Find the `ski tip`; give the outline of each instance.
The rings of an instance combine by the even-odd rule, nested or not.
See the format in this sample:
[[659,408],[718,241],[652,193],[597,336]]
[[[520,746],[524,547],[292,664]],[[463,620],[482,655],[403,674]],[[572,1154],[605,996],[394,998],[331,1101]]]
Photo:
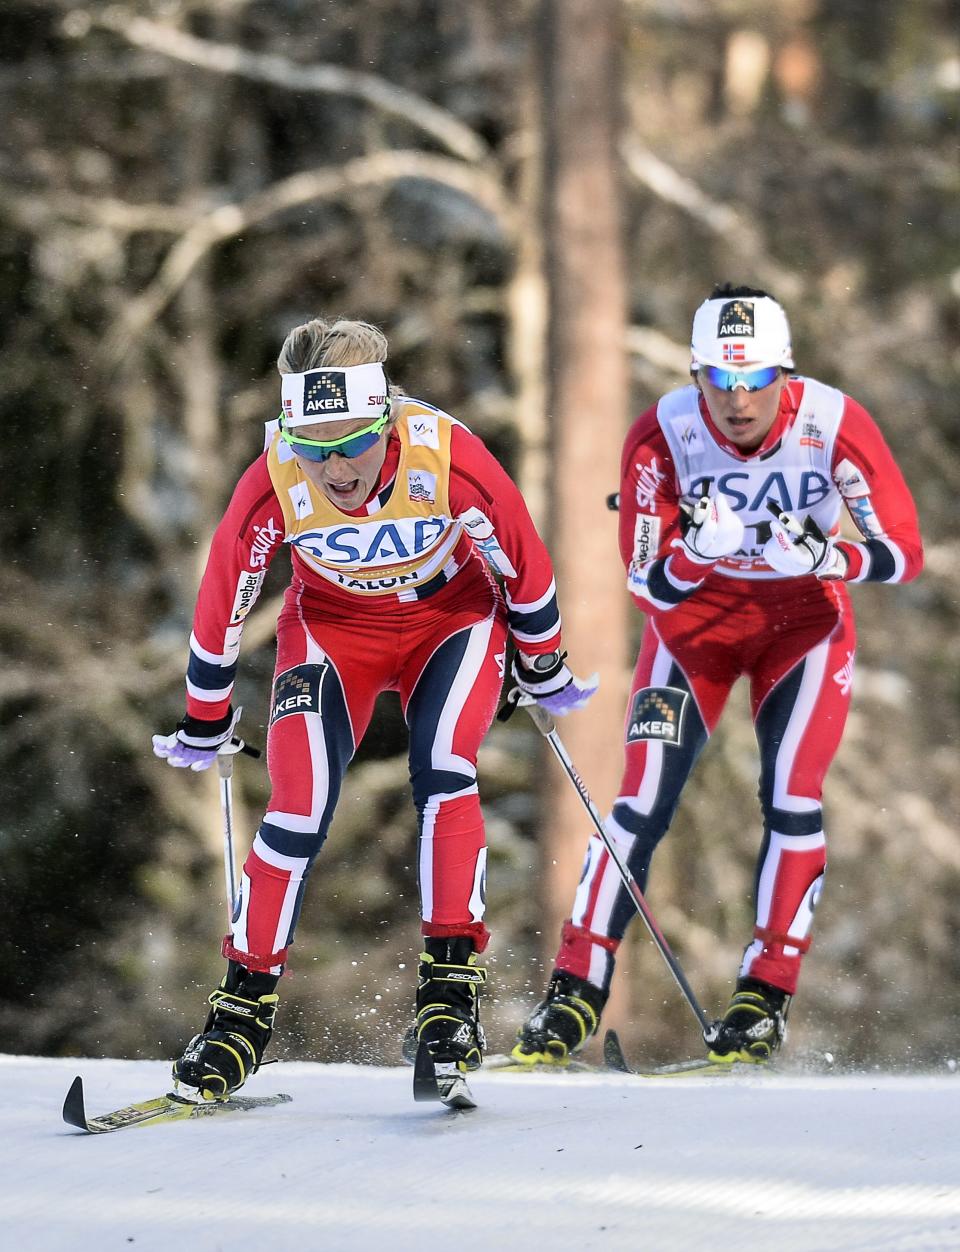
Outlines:
[[62,1110],[62,1115],[64,1122],[79,1129],[87,1130],[82,1077],[78,1075],[71,1085],[65,1098]]
[[618,1072],[627,1073],[631,1071],[618,1036],[615,1030],[609,1029],[605,1034],[603,1046],[604,1063],[607,1068]]

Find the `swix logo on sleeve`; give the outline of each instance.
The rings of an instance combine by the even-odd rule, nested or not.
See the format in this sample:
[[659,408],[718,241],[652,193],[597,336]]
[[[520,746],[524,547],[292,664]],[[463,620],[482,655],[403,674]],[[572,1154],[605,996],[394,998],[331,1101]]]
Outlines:
[[274,684],[272,709],[270,720],[271,725],[287,716],[298,714],[321,713],[321,692],[324,675],[328,668],[328,662],[300,664],[278,675]]
[[682,742],[682,730],[684,715],[689,697],[689,693],[681,689],[669,687],[650,687],[641,689],[635,694],[627,727],[626,742],[655,741],[678,745]]
[[230,621],[230,626],[235,626],[244,620],[256,600],[265,577],[266,571],[262,570],[258,572],[244,571],[239,575]]
[[304,379],[303,412],[305,416],[314,415],[322,416],[333,413],[348,413],[347,389],[343,372],[335,370],[322,370],[306,373]]
[[656,557],[659,548],[661,521],[658,517],[638,513],[635,522],[633,561],[638,564],[642,564]]
[[754,304],[750,301],[742,300],[733,300],[723,305],[719,313],[717,338],[733,338],[754,337],[755,333]]
[[656,513],[656,496],[659,485],[666,479],[666,475],[659,468],[657,456],[652,456],[649,465],[639,463],[635,465],[638,475],[636,494],[637,503],[640,508],[648,510],[652,513]]
[[854,671],[854,651],[848,651],[846,660],[843,666],[833,674],[833,679],[838,685],[843,696],[848,695],[852,686]]
[[253,526],[254,537],[251,543],[250,554],[250,564],[255,568],[265,568],[268,554],[282,533],[272,517],[262,526]]

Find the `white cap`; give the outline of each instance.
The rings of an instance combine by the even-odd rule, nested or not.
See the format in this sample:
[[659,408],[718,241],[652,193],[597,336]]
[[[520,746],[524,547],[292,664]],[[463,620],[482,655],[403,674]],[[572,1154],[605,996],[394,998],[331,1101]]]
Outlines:
[[693,322],[691,346],[692,369],[696,370],[700,365],[748,369],[752,367],[779,366],[790,369],[794,367],[790,329],[784,310],[774,298],[730,296],[706,300],[697,310]]
[[384,414],[388,400],[388,387],[383,367],[379,362],[346,367],[321,367],[302,373],[283,374],[281,391],[283,418],[286,428],[358,418],[376,419]]

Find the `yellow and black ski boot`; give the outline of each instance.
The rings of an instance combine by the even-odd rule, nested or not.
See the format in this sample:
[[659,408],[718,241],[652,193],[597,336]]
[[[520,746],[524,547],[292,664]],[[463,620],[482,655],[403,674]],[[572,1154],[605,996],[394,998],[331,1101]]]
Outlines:
[[224,1099],[237,1090],[259,1067],[271,1036],[279,996],[275,992],[280,975],[248,971],[236,962],[230,960],[223,984],[208,997],[211,1010],[203,1031],[192,1039],[181,1056],[173,1065],[174,1091],[183,1098],[196,1101]]
[[574,1054],[582,1049],[599,1028],[600,1019],[608,994],[588,981],[561,970],[554,972],[545,998],[521,1028],[511,1055],[515,1062],[528,1065],[566,1065]]
[[704,1036],[708,1049],[708,1060],[720,1064],[731,1064],[738,1062],[761,1064],[769,1062],[780,1047],[786,1035],[786,1020],[790,997],[786,992],[755,979],[740,978],[722,1019],[713,1023]]
[[484,1033],[479,1021],[479,990],[486,980],[486,968],[478,965],[473,939],[468,937],[438,938],[427,937],[424,941],[425,950],[420,956],[415,1022],[403,1041],[403,1057],[413,1064],[419,1044],[426,1043],[435,1064],[454,1064],[462,1073],[480,1068],[486,1043]]

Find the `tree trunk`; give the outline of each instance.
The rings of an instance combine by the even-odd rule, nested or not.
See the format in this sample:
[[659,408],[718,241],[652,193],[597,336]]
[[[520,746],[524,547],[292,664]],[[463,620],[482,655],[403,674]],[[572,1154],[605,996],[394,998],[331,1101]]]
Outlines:
[[[569,663],[580,676],[599,670],[601,687],[587,711],[575,713],[559,726],[563,741],[599,808],[607,808],[615,795],[622,765],[621,736],[626,690],[626,592],[617,547],[615,517],[605,507],[605,497],[618,487],[620,453],[629,409],[625,357],[626,302],[617,144],[620,116],[619,48],[621,33],[618,0],[544,0],[540,13],[543,56],[544,140],[543,219],[549,293],[548,386],[552,465],[551,551],[555,562]],[[575,791],[555,776],[552,764],[545,796],[544,832],[546,940],[553,957],[559,925],[569,914],[590,825]]]

